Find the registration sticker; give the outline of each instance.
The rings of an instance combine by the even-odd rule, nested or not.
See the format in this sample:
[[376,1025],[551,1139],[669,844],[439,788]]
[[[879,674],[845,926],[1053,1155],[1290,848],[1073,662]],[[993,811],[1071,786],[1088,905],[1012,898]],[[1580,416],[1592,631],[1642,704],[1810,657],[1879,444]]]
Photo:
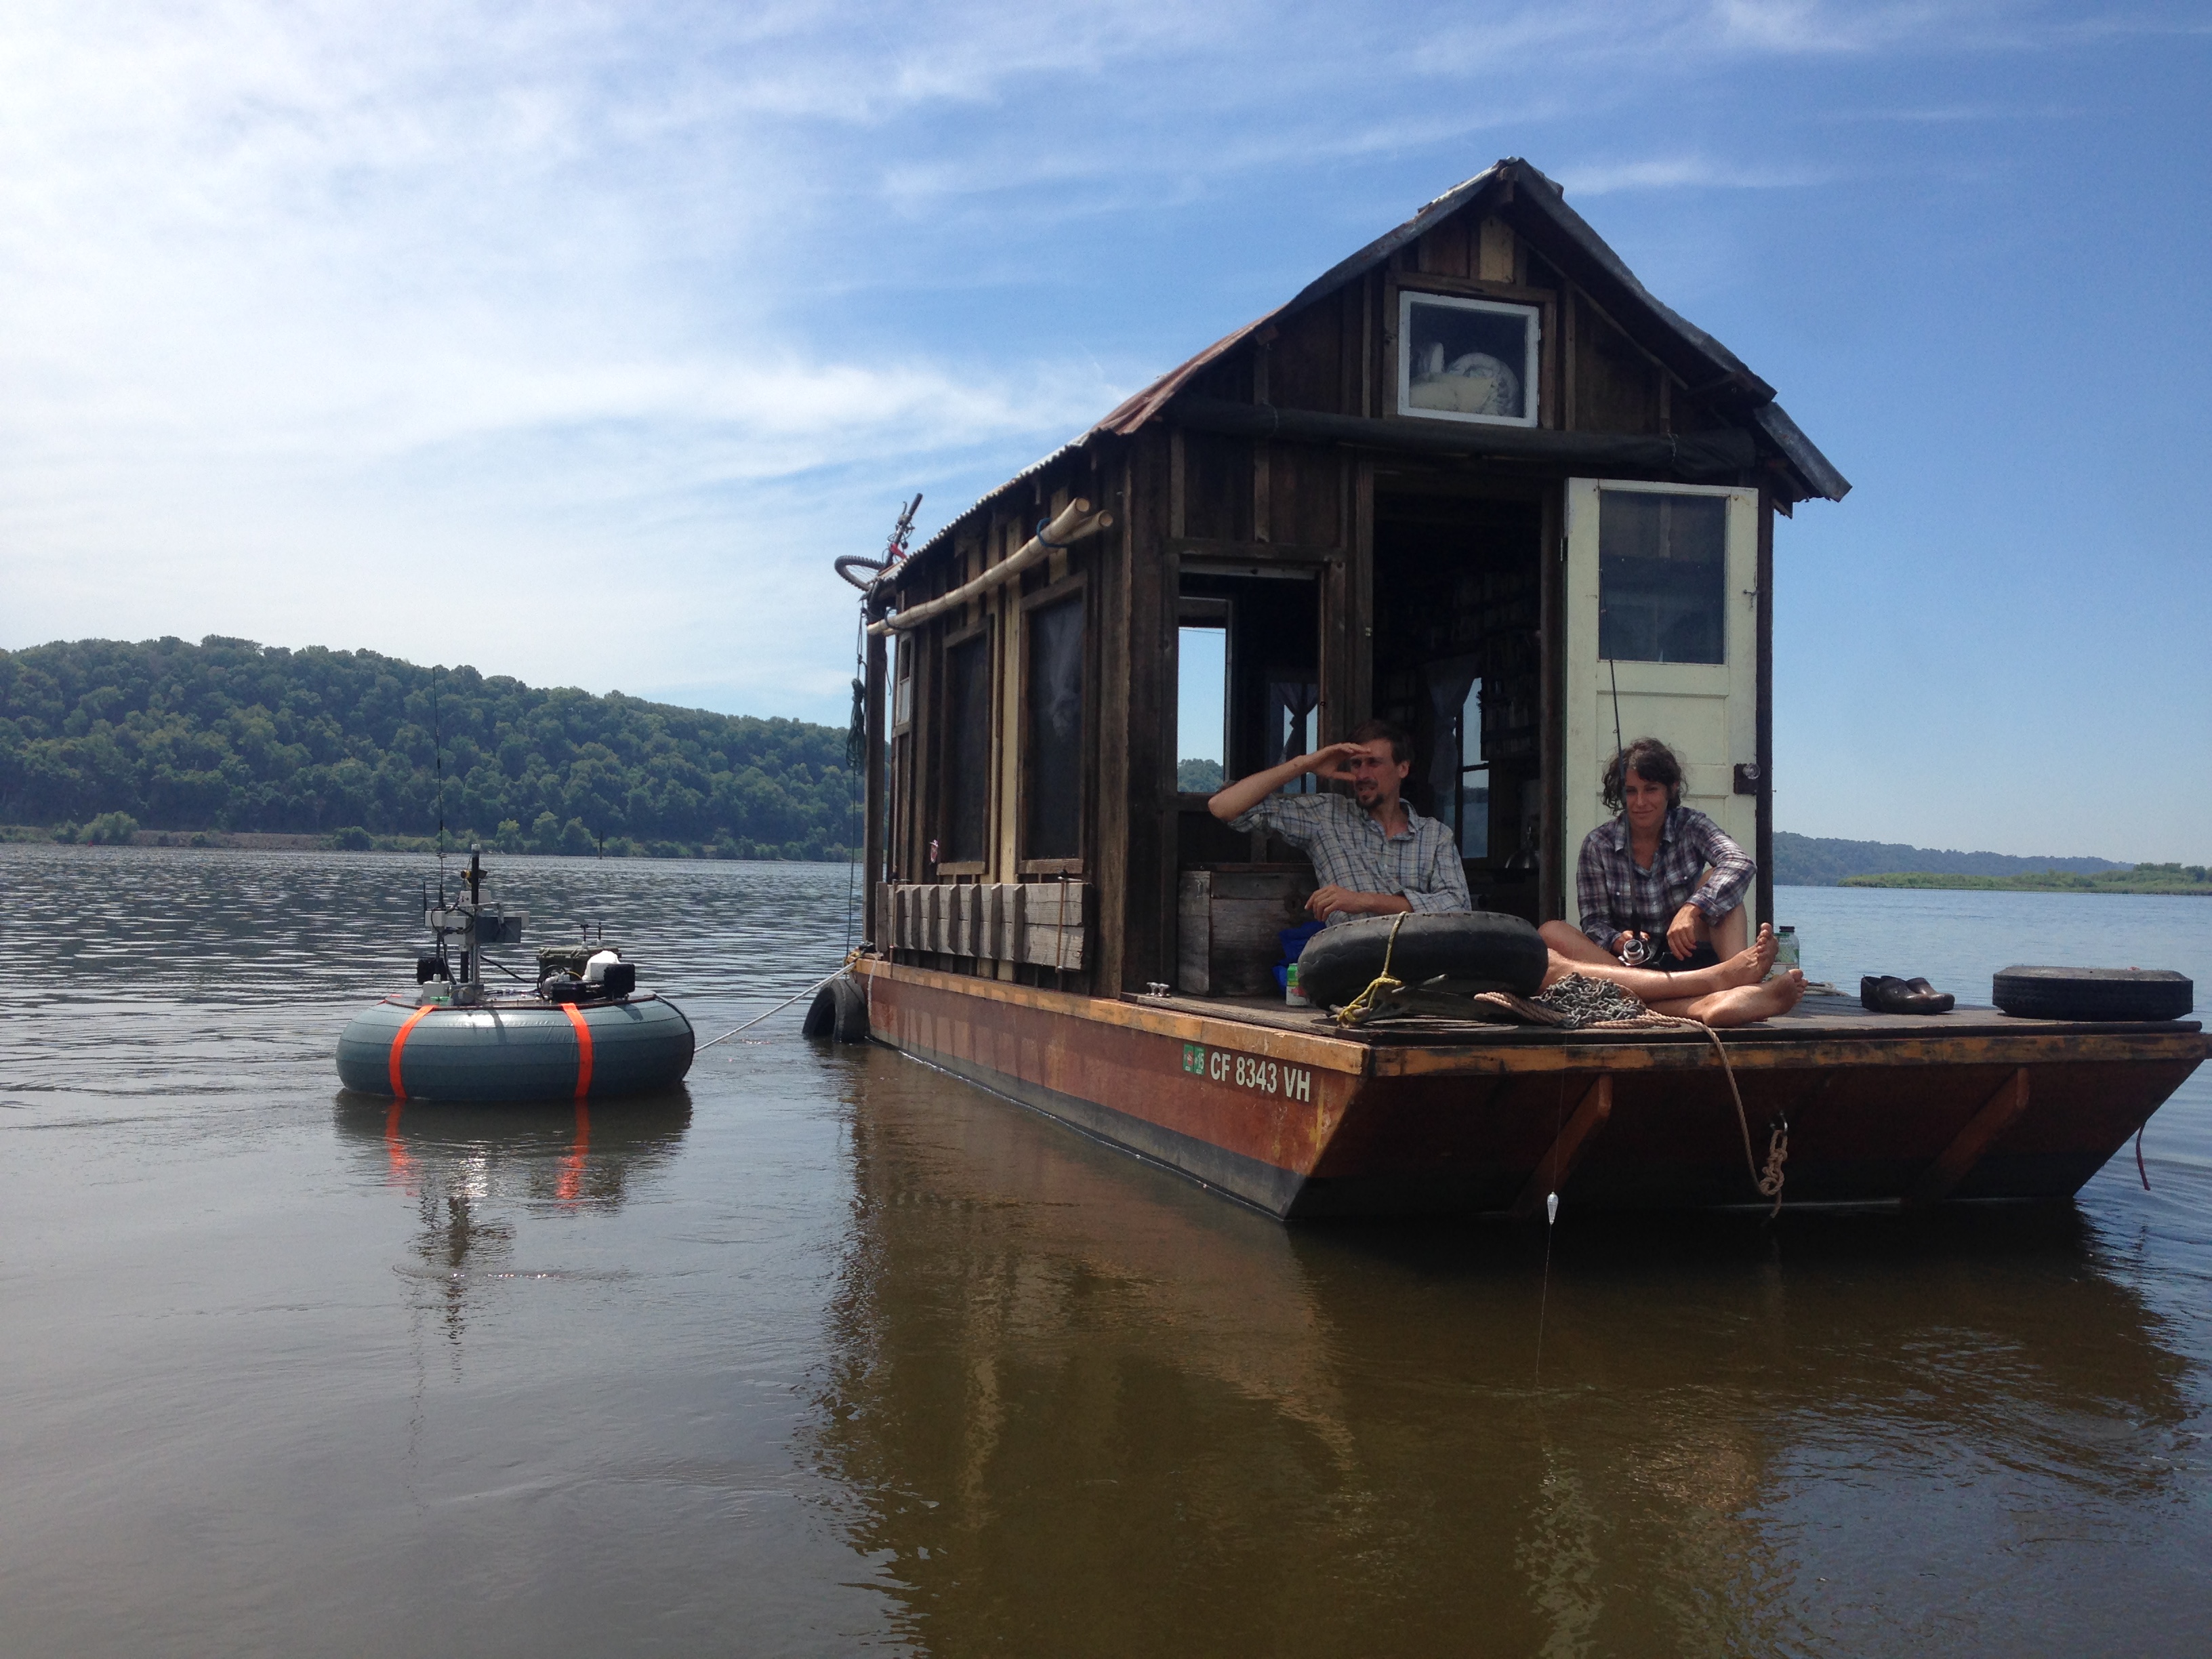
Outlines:
[[1182,1066],[1187,1073],[1264,1094],[1296,1101],[1311,1101],[1311,1074],[1309,1069],[1281,1064],[1272,1059],[1192,1043],[1184,1043]]

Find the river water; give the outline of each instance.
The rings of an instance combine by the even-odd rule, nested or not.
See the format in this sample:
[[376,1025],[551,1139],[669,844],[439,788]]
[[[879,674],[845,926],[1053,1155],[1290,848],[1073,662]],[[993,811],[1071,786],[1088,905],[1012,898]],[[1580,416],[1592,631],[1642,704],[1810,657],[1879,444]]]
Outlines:
[[[1281,1227],[888,1051],[817,1049],[796,1036],[797,1009],[702,1055],[681,1095],[597,1108],[404,1109],[340,1096],[331,1057],[349,1011],[406,979],[424,859],[11,846],[0,850],[0,946],[21,983],[0,1040],[0,1654],[2201,1654],[2212,1598],[2212,1067],[2151,1123],[2146,1193],[2124,1156],[2057,1214],[1592,1224],[1564,1211],[1554,1240],[1476,1225]],[[513,860],[504,870],[541,939],[596,917],[709,1034],[826,973],[848,939],[847,872],[825,866]],[[1814,977],[1917,971],[1984,1001],[1990,969],[2019,960],[2174,966],[2212,981],[2211,904],[2194,899],[1783,890]]]

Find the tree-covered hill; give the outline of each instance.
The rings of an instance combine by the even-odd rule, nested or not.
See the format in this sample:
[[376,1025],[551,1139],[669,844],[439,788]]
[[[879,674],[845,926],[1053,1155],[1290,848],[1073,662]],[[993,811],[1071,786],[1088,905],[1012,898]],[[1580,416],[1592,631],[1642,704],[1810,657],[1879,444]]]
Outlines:
[[1777,884],[1813,886],[1838,885],[1849,877],[1909,872],[1996,878],[2039,874],[2051,870],[2087,875],[2130,868],[2124,862],[2085,856],[2031,857],[1984,852],[1929,849],[1910,845],[1814,837],[1779,830],[1773,836]]
[[79,641],[0,653],[0,821],[54,825],[121,812],[157,829],[424,836],[439,824],[438,759],[443,759],[446,823],[460,835],[514,850],[714,851],[725,855],[842,860],[859,831],[842,730],[792,720],[731,716],[568,689],[536,689],[469,667],[429,669],[365,651],[286,649],[212,635],[200,642]]

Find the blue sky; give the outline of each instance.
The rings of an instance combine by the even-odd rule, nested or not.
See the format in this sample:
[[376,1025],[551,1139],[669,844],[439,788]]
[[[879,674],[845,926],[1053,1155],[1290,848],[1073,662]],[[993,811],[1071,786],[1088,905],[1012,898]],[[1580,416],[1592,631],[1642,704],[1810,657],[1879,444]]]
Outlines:
[[1972,4],[820,5],[15,3],[0,48],[0,642],[214,633],[351,647],[744,712],[842,720],[854,617],[830,559],[878,545],[903,496],[922,489],[924,533],[1140,385],[1501,155],[1542,167],[1656,292],[1752,363],[1856,488],[1781,526],[1778,586],[1778,803],[1784,829],[2007,851],[2212,860],[2208,494],[2212,492],[2212,7]]

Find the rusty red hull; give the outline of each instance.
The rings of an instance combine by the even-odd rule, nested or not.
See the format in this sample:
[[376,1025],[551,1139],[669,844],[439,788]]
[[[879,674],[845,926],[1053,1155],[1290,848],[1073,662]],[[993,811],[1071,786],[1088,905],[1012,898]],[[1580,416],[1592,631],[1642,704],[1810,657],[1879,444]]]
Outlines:
[[1796,1018],[1729,1035],[1729,1056],[1744,1104],[1742,1125],[1713,1048],[1699,1038],[1621,1034],[1430,1042],[1337,1036],[1130,1000],[1097,999],[873,961],[865,964],[874,1038],[1278,1216],[1532,1212],[1552,1190],[1578,1209],[1694,1208],[1761,1202],[1743,1147],[1747,1126],[1763,1164],[1776,1127],[1787,1123],[1787,1204],[2066,1199],[2107,1161],[2206,1057],[2206,1038],[2193,1022],[2129,1028],[1992,1019],[1905,1031]]

